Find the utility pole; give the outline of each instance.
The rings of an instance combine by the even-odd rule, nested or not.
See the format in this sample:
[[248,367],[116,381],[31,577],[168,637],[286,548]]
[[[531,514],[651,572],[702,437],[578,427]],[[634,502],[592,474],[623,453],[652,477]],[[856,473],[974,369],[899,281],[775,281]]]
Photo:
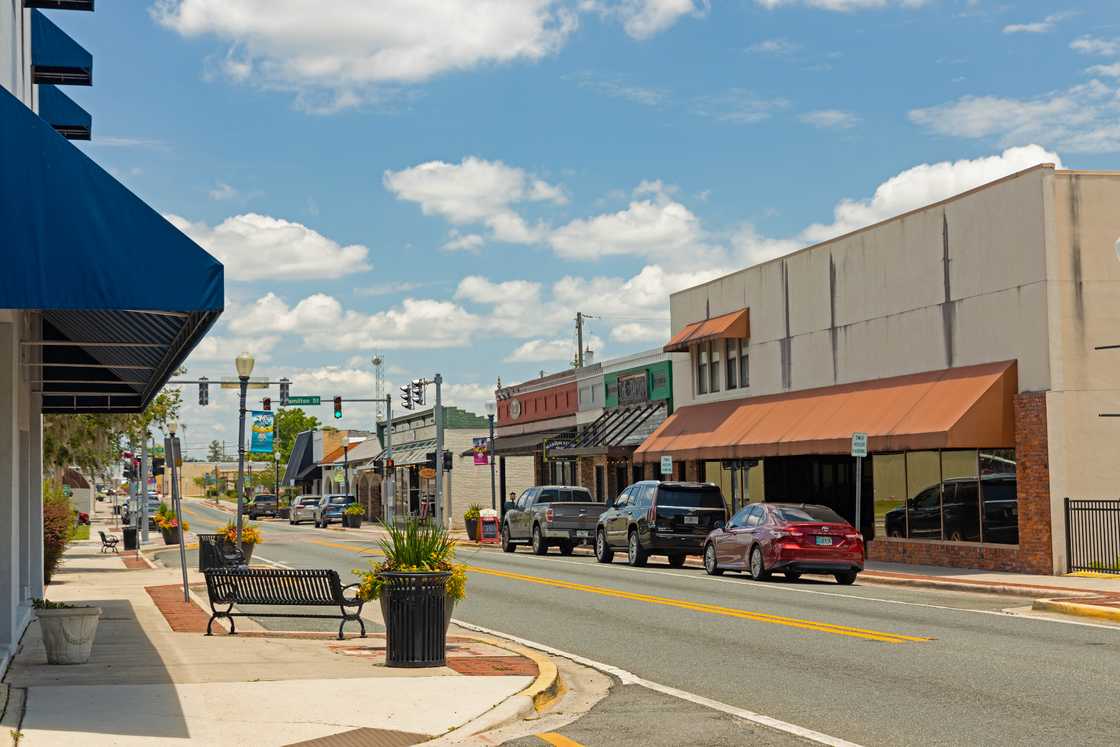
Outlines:
[[391,405],[391,395],[385,395],[386,438],[385,459],[383,470],[383,481],[384,485],[383,494],[386,507],[385,515],[388,525],[394,525],[395,513],[395,466],[391,468],[387,466],[392,462],[392,429],[393,423]]
[[434,415],[436,430],[436,475],[435,479],[436,515],[437,522],[441,528],[447,528],[445,522],[446,514],[444,497],[442,492],[443,482],[443,459],[444,431],[441,392],[442,376],[439,372],[434,375],[435,393]]
[[576,318],[577,344],[576,368],[583,368],[583,313],[577,311]]

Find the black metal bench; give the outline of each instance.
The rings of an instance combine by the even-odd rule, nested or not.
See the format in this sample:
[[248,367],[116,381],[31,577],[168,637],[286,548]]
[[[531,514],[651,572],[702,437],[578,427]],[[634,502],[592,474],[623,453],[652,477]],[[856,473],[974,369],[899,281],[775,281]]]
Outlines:
[[99,533],[101,541],[101,552],[106,552],[110,551],[115,552],[119,552],[118,545],[120,541],[118,537],[107,535],[103,530],[99,530]]
[[[344,591],[360,585],[356,583],[343,587],[337,572],[333,570],[238,567],[240,568],[212,568],[205,572],[209,600],[212,611],[206,635],[212,635],[212,624],[216,619],[225,618],[230,621],[230,634],[236,634],[234,616],[259,617],[283,617],[329,619],[341,619],[338,635],[339,640],[343,640],[343,631],[346,621],[359,622],[362,637],[366,636],[365,626],[360,616],[364,602],[357,597],[346,599]],[[341,615],[285,613],[231,612],[235,605],[296,606],[338,606]],[[229,605],[226,609],[220,611],[216,605]]]

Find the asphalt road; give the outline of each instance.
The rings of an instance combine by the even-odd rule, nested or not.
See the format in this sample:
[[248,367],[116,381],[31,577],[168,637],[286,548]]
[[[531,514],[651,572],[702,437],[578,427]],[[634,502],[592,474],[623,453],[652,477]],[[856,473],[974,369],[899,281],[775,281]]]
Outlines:
[[[829,579],[761,583],[732,574],[714,579],[697,570],[598,564],[591,557],[535,557],[523,548],[511,556],[494,550],[467,549],[458,558],[471,566],[467,597],[454,611],[457,620],[497,630],[624,670],[636,677],[839,738],[869,745],[988,744],[1115,744],[1120,730],[1120,629],[1002,613],[1024,602],[1003,597],[869,585],[839,587]],[[284,522],[265,521],[265,539],[255,556],[297,567],[334,567],[345,575],[364,562],[360,555],[374,543],[356,533],[290,527]],[[646,745],[673,744],[684,716],[667,708],[649,707]],[[203,531],[230,516],[192,503],[190,519]],[[572,735],[586,737],[587,720],[572,725]]]

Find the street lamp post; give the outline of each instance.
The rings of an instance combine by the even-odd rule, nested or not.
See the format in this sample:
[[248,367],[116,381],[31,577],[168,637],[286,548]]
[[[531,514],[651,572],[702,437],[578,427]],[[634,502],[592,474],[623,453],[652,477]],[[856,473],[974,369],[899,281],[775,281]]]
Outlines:
[[242,542],[243,521],[242,517],[244,482],[245,452],[244,442],[245,432],[246,400],[249,379],[253,369],[255,361],[252,355],[248,352],[244,352],[235,359],[235,365],[239,380],[239,424],[237,498],[236,533],[236,543],[239,551],[243,551]]
[[494,432],[496,405],[494,401],[486,401],[485,407],[489,424],[489,439],[487,451],[490,469],[491,495],[492,510],[497,510],[496,499],[495,455],[494,454]]

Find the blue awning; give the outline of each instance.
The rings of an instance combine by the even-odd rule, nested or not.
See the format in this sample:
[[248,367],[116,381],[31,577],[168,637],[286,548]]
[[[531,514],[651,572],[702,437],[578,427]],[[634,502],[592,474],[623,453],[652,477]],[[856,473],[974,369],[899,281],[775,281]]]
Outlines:
[[40,83],[70,85],[92,85],[92,55],[64,32],[39,10],[33,10],[31,20],[32,42],[31,48],[32,64],[32,79],[34,83]]
[[55,86],[48,84],[39,84],[39,115],[65,137],[72,140],[91,140],[92,118],[89,114]]
[[113,178],[5,89],[0,88],[0,228],[3,232],[4,268],[0,275],[0,308],[37,311],[38,339],[26,342],[21,354],[37,390],[43,393],[43,412],[136,412],[143,409],[220,315],[224,304],[223,266]]

